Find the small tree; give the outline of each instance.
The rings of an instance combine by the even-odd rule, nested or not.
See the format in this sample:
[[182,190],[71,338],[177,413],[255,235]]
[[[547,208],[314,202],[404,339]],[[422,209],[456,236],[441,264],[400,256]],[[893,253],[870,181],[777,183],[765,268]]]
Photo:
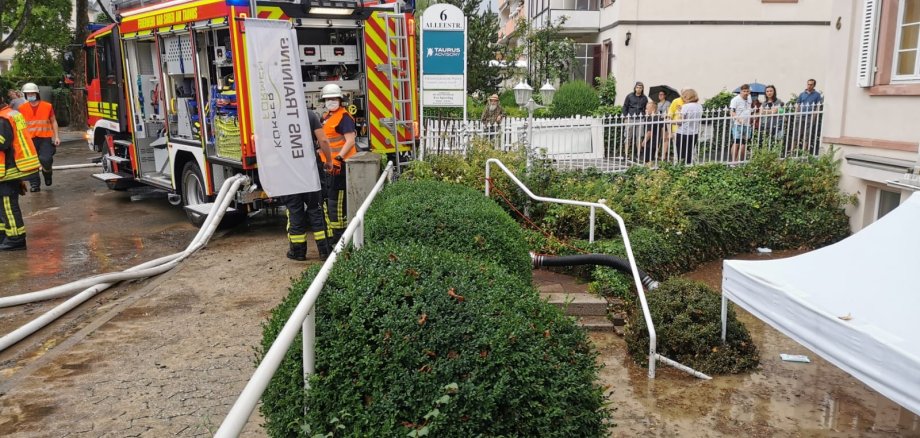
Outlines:
[[529,72],[527,76],[531,84],[542,84],[545,80],[563,82],[569,78],[571,67],[575,59],[574,41],[562,35],[561,29],[567,18],[564,16],[552,23],[548,23],[537,29],[530,23],[522,19],[518,23],[513,37],[519,37],[524,43],[520,50],[527,55]]
[[495,47],[498,38],[499,22],[498,15],[490,10],[480,11],[481,0],[448,0],[447,2],[460,8],[468,19],[468,26],[467,33],[468,39],[467,62],[467,88],[468,92],[490,93],[496,90],[501,80],[500,68],[489,64],[495,59]]

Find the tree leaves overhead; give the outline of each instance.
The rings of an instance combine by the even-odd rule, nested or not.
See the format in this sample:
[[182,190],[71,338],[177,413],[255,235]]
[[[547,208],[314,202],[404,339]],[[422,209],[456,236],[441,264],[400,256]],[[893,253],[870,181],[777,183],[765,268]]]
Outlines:
[[31,2],[31,0],[6,0],[12,3],[22,3],[30,12],[29,20],[16,41],[17,52],[14,58],[13,74],[19,76],[34,76],[43,77],[58,76],[62,75],[61,54],[67,50],[72,38],[72,30],[70,26],[70,19],[72,8],[71,0],[43,0],[39,2]]
[[489,65],[490,61],[495,60],[499,27],[499,19],[497,14],[490,10],[480,11],[480,5],[487,0],[449,0],[445,2],[460,8],[468,19],[467,83],[468,93],[490,94],[497,91],[501,78],[501,72],[499,67]]
[[0,52],[4,51],[12,46],[28,24],[32,14],[32,0],[2,0],[0,3],[0,35],[4,36],[0,42]]

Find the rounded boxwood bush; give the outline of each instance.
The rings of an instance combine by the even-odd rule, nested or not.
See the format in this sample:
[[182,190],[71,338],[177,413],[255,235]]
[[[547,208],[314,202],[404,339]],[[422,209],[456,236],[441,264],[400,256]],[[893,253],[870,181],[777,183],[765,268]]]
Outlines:
[[577,115],[589,116],[600,104],[600,100],[597,93],[593,87],[583,81],[571,81],[563,84],[556,93],[554,97],[551,109],[553,117],[569,117]]
[[[657,333],[657,353],[707,374],[722,374],[737,373],[755,368],[759,362],[759,353],[746,328],[737,318],[733,309],[729,305],[726,344],[721,342],[721,297],[704,283],[675,278],[666,281],[657,289],[646,294],[648,304]],[[645,321],[637,305],[626,334],[628,350],[637,363],[647,367],[649,338]]]
[[460,254],[464,254],[494,262],[528,283],[532,280],[532,264],[524,234],[517,223],[496,203],[479,192],[459,185],[435,181],[401,181],[391,185],[379,195],[368,212],[365,234],[368,242],[382,242],[388,240],[403,243],[418,242]]
[[[595,383],[599,366],[585,332],[557,309],[540,299],[535,289],[490,262],[416,244],[387,242],[344,254],[335,267],[316,307],[316,369],[306,395],[301,381],[301,340],[295,342],[263,398],[262,410],[270,436],[279,437],[332,432],[337,436],[405,437],[425,435],[443,437],[509,436],[532,437],[605,436],[610,413],[604,406],[603,389]],[[263,348],[268,348],[314,276],[309,274],[293,285],[290,295],[274,312],[264,328]]]

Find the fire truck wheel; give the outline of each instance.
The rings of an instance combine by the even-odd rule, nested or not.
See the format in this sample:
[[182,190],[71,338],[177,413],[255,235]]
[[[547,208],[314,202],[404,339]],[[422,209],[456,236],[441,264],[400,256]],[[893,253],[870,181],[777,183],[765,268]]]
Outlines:
[[[201,204],[208,202],[205,192],[204,182],[198,164],[192,160],[183,165],[181,193],[183,207],[190,205]],[[192,224],[196,226],[201,226],[207,217],[192,212],[186,209],[187,216]]]

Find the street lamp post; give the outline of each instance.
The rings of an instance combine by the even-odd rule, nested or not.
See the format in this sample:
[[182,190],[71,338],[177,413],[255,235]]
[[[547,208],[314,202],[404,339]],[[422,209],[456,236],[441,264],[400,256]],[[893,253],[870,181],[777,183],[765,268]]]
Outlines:
[[533,121],[533,114],[536,109],[545,107],[551,105],[556,89],[547,81],[540,89],[541,97],[546,106],[537,104],[532,98],[533,88],[522,80],[514,88],[515,98],[516,102],[519,106],[524,107],[528,110],[527,133],[524,144],[526,157],[526,170],[528,177],[530,172],[532,163]]
[[[532,164],[533,121],[533,114],[536,109],[545,107],[551,105],[556,90],[548,81],[539,89],[545,106],[537,104],[532,98],[533,88],[522,80],[514,88],[515,97],[516,103],[520,106],[525,107],[528,111],[527,128],[527,132],[524,143],[526,161],[525,174],[529,180]],[[525,215],[529,217],[529,198],[525,205]]]

